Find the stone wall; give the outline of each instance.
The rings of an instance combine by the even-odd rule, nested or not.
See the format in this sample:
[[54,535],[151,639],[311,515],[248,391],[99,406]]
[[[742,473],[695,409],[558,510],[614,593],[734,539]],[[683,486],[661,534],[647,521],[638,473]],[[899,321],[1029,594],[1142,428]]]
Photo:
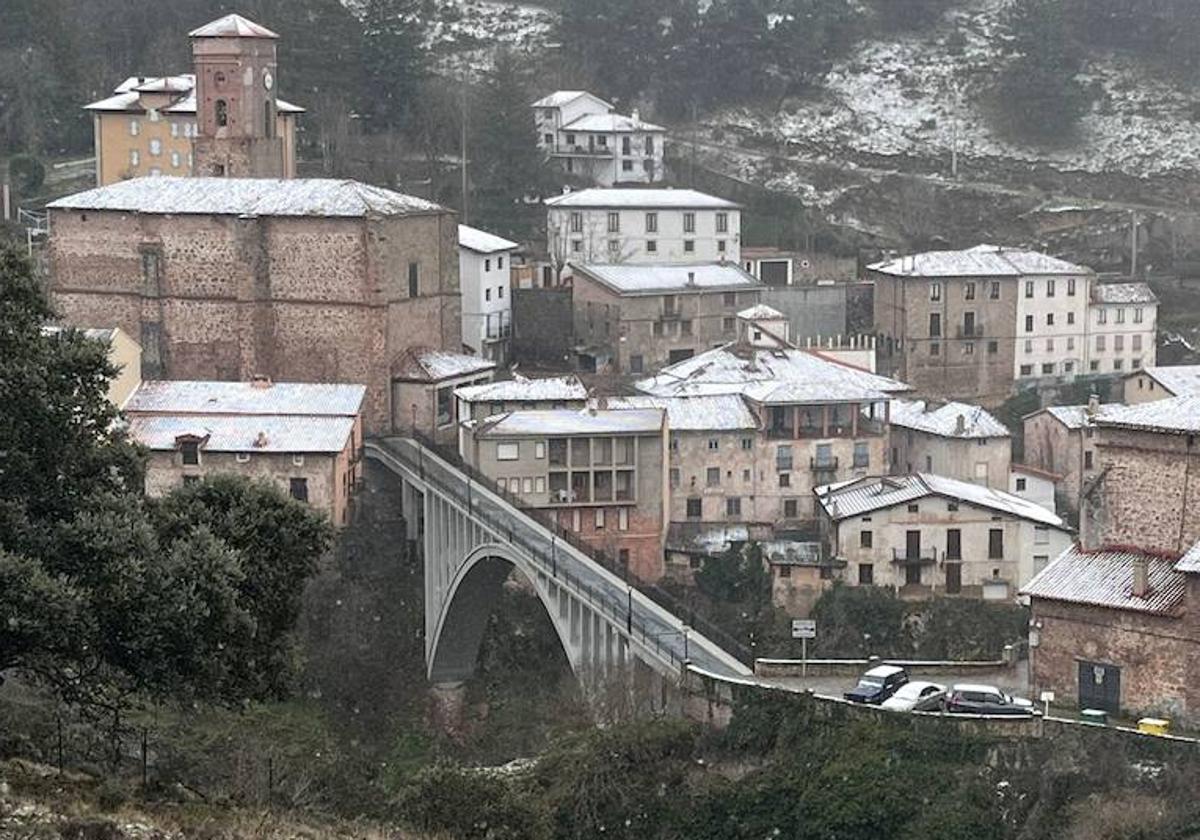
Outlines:
[[[1082,429],[1069,429],[1047,412],[1041,411],[1027,418],[1024,423],[1024,464],[1064,476],[1058,491],[1060,500],[1072,515],[1078,515],[1081,486],[1094,479],[1096,462],[1094,434]],[[1093,467],[1089,469],[1086,465],[1085,452],[1092,452]]]
[[[893,474],[907,474],[913,472],[929,472],[1006,491],[1008,487],[1008,476],[1011,464],[1011,439],[1006,437],[983,439],[965,439],[932,434],[899,426],[891,426],[890,439],[892,449],[891,470]],[[977,470],[983,470],[985,477],[980,477]]]

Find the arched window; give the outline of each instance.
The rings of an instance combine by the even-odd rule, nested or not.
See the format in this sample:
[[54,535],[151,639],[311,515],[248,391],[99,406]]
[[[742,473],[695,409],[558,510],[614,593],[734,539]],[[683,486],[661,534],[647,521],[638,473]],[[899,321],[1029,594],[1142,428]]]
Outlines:
[[223,127],[228,125],[228,106],[226,100],[222,99],[217,99],[215,105],[215,116],[217,127]]

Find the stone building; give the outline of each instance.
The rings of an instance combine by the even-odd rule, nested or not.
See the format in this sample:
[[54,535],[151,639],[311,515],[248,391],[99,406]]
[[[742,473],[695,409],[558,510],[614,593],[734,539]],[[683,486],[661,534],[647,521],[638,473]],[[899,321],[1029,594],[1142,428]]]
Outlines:
[[652,183],[662,181],[666,173],[663,163],[666,128],[642,120],[636,110],[629,116],[614,113],[612,105],[583,90],[558,90],[532,103],[539,148],[567,174],[587,179],[600,186],[611,186],[615,183]]
[[1085,405],[1050,406],[1023,417],[1024,464],[1061,477],[1058,487],[1058,508],[1078,516],[1082,489],[1091,483],[1098,471],[1094,419],[1114,406],[1100,404],[1097,398]]
[[391,424],[390,369],[408,347],[421,346],[456,352],[461,348],[458,278],[457,224],[451,212],[431,202],[351,181],[304,179],[285,180],[163,177],[124,181],[63,198],[50,204],[49,283],[55,307],[67,324],[115,324],[141,343],[143,372],[149,378],[243,380],[259,375],[290,382],[356,382],[368,386],[364,415],[369,432],[385,431]]
[[587,264],[574,266],[573,290],[577,351],[585,368],[602,369],[609,366],[616,371],[640,374],[686,359],[713,346],[735,340],[738,329],[737,312],[758,302],[761,284],[733,263],[701,264]]
[[510,276],[513,254],[518,244],[484,231],[459,224],[460,283],[462,306],[462,335],[464,351],[498,362],[508,360],[513,320]]
[[439,444],[454,446],[458,444],[458,425],[460,404],[455,395],[460,388],[484,385],[492,380],[496,364],[476,356],[453,353],[426,347],[410,347],[393,363],[390,373],[392,388],[392,414],[391,431],[396,434],[423,433]]
[[1074,537],[1060,518],[1043,507],[1009,493],[941,476],[919,473],[914,475],[873,477],[819,487],[814,490],[822,515],[822,531],[832,556],[846,562],[844,580],[851,585],[891,586],[906,595],[959,594],[998,600],[1012,599],[1019,589],[1071,545]]
[[1154,401],[1177,396],[1184,396],[1200,393],[1200,365],[1181,365],[1179,366],[1147,366],[1126,375],[1123,380],[1123,402],[1128,405]]
[[1084,490],[1081,511],[1081,540],[1087,550],[1121,545],[1177,557],[1200,539],[1200,399],[1200,394],[1129,406],[1110,406],[1094,417],[1096,477]]
[[338,526],[348,523],[352,495],[362,475],[361,454],[363,432],[362,407],[366,388],[359,385],[280,383],[262,379],[251,382],[177,381],[144,381],[124,406],[131,438],[149,450],[146,472],[146,492],[152,496],[162,495],[181,485],[215,473],[227,473],[273,482],[292,496],[327,514],[331,522]]
[[522,506],[542,510],[555,517],[561,527],[641,580],[653,583],[664,575],[664,541],[667,525],[667,426],[664,411],[653,409],[613,411],[592,408],[583,410],[514,411],[464,423],[461,454],[468,463],[493,480]]
[[1124,547],[1105,548],[1089,551],[1075,546],[1063,553],[1022,590],[1031,599],[1031,688],[1034,694],[1053,690],[1058,702],[1073,701],[1081,708],[1103,709],[1111,713],[1132,716],[1149,715],[1170,720],[1173,725],[1200,725],[1200,685],[1195,678],[1194,667],[1200,656],[1200,547],[1198,543],[1181,557]]
[[276,52],[277,34],[234,13],[192,31],[193,73],[160,77],[132,76],[117,86],[112,96],[85,106],[93,120],[97,186],[146,175],[223,175],[245,177],[295,177],[296,118],[304,109],[277,98],[278,72]]
[[460,422],[471,419],[480,420],[492,415],[522,410],[582,409],[587,401],[587,389],[576,375],[570,374],[556,377],[528,378],[516,373],[512,379],[495,381],[456,389],[455,394],[459,402],[458,415]]
[[996,418],[981,407],[955,402],[936,405],[922,401],[892,400],[889,413],[892,474],[902,475],[917,472],[932,473],[997,489],[1007,489],[1011,460],[1011,438],[1009,430]]

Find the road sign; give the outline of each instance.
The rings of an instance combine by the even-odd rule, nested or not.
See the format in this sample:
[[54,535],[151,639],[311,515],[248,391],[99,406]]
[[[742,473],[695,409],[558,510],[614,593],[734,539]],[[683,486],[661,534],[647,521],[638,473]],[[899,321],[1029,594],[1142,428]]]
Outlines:
[[809,639],[816,638],[817,632],[816,624],[815,620],[801,619],[793,619],[791,627],[792,629],[792,638],[799,639]]

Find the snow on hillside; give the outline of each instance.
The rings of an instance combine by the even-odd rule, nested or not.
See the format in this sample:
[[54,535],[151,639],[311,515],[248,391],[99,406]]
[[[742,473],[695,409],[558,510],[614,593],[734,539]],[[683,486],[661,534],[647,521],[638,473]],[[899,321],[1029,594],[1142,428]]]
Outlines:
[[435,50],[450,51],[505,45],[522,50],[530,50],[545,44],[553,29],[556,18],[552,13],[542,7],[526,4],[500,2],[496,0],[437,0],[435,12],[426,18],[426,44]]
[[997,23],[1001,1],[981,0],[949,13],[943,27],[925,36],[899,36],[864,42],[834,66],[825,79],[825,90],[815,98],[796,101],[768,118],[754,109],[733,109],[711,119],[709,124],[733,127],[775,142],[792,142],[808,150],[826,150],[831,160],[853,154],[949,158],[954,146],[966,158],[1001,158],[1087,172],[1115,171],[1133,175],[1148,175],[1200,167],[1200,124],[1192,119],[1196,103],[1190,91],[1149,75],[1131,58],[1110,54],[1089,56],[1085,81],[1097,95],[1091,112],[1081,120],[1075,141],[1055,149],[1028,147],[997,137],[973,100],[994,74],[999,62]]

